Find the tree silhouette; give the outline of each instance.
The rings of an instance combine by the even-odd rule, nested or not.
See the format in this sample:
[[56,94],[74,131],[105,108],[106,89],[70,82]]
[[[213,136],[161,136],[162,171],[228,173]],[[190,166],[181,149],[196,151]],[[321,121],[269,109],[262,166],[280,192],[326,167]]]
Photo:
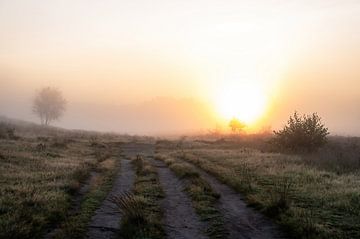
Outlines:
[[61,92],[57,89],[48,87],[45,87],[38,92],[34,99],[33,104],[33,112],[40,118],[42,126],[43,125],[49,125],[51,121],[53,121],[59,119],[63,114],[65,110],[66,102],[66,101],[63,97]]
[[243,131],[243,130],[246,126],[245,124],[236,118],[235,117],[231,119],[229,123],[229,127],[230,127],[232,132],[235,133],[239,133]]

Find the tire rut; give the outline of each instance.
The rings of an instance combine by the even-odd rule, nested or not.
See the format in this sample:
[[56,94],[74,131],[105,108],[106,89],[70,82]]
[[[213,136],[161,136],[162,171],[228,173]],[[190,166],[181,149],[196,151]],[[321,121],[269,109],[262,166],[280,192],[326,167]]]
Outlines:
[[272,222],[263,215],[247,206],[240,194],[228,186],[222,183],[213,176],[198,167],[194,165],[199,174],[209,183],[213,190],[221,195],[218,206],[224,217],[226,229],[227,229],[229,234],[228,239],[283,239],[287,238],[277,225]]
[[89,225],[87,234],[87,238],[92,239],[104,239],[115,238],[119,232],[120,228],[121,214],[114,203],[110,201],[112,197],[123,193],[129,191],[132,187],[134,182],[135,174],[131,164],[130,160],[122,159],[121,164],[120,171],[114,183],[111,191],[103,202],[99,209],[97,209]]
[[160,183],[165,193],[165,197],[162,202],[161,205],[164,211],[164,217],[165,229],[168,239],[207,239],[208,237],[204,235],[205,226],[203,222],[201,222],[194,210],[190,199],[183,191],[184,187],[180,179],[168,168],[164,162],[149,158],[150,162],[157,168],[158,175]]

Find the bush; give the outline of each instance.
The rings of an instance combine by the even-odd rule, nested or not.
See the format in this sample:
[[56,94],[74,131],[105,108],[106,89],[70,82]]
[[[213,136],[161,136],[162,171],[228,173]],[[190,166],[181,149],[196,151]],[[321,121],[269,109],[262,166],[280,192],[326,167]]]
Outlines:
[[274,142],[278,148],[289,151],[294,152],[311,152],[317,150],[327,142],[327,135],[329,134],[328,130],[321,121],[321,118],[315,112],[311,115],[307,115],[299,116],[296,111],[293,116],[290,116],[288,123],[283,129],[278,131],[274,131],[275,135]]
[[11,125],[6,123],[0,122],[0,138],[5,139],[18,139],[18,138],[15,134],[15,128]]

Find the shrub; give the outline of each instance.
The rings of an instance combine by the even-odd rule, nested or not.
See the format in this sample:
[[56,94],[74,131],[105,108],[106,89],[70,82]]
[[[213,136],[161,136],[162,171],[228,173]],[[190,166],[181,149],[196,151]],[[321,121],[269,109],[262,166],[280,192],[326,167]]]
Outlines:
[[131,193],[126,192],[118,196],[115,196],[110,200],[117,205],[117,206],[121,211],[123,215],[123,224],[132,225],[136,225],[139,229],[147,220],[145,210],[147,209],[145,209],[147,205],[147,200],[142,196],[138,196]]
[[275,135],[274,142],[278,148],[296,152],[309,152],[314,151],[324,145],[327,141],[328,130],[321,121],[321,118],[315,112],[311,115],[307,115],[299,116],[297,112],[295,112],[294,115],[289,118],[287,125],[285,125],[283,129],[278,131],[274,131]]
[[0,138],[5,139],[18,139],[18,138],[15,134],[15,129],[12,125],[5,123],[1,122],[0,125]]

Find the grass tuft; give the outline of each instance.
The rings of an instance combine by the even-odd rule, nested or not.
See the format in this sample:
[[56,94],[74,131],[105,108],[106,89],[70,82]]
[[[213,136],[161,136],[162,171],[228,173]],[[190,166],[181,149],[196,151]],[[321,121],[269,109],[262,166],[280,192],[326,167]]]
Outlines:
[[141,156],[139,154],[132,162],[136,170],[136,177],[133,192],[131,193],[127,193],[115,197],[114,201],[118,206],[121,211],[123,216],[121,224],[121,238],[136,239],[158,239],[165,238],[165,233],[162,224],[163,213],[159,204],[160,200],[164,197],[164,194],[158,180],[157,174],[155,170],[148,161]]

